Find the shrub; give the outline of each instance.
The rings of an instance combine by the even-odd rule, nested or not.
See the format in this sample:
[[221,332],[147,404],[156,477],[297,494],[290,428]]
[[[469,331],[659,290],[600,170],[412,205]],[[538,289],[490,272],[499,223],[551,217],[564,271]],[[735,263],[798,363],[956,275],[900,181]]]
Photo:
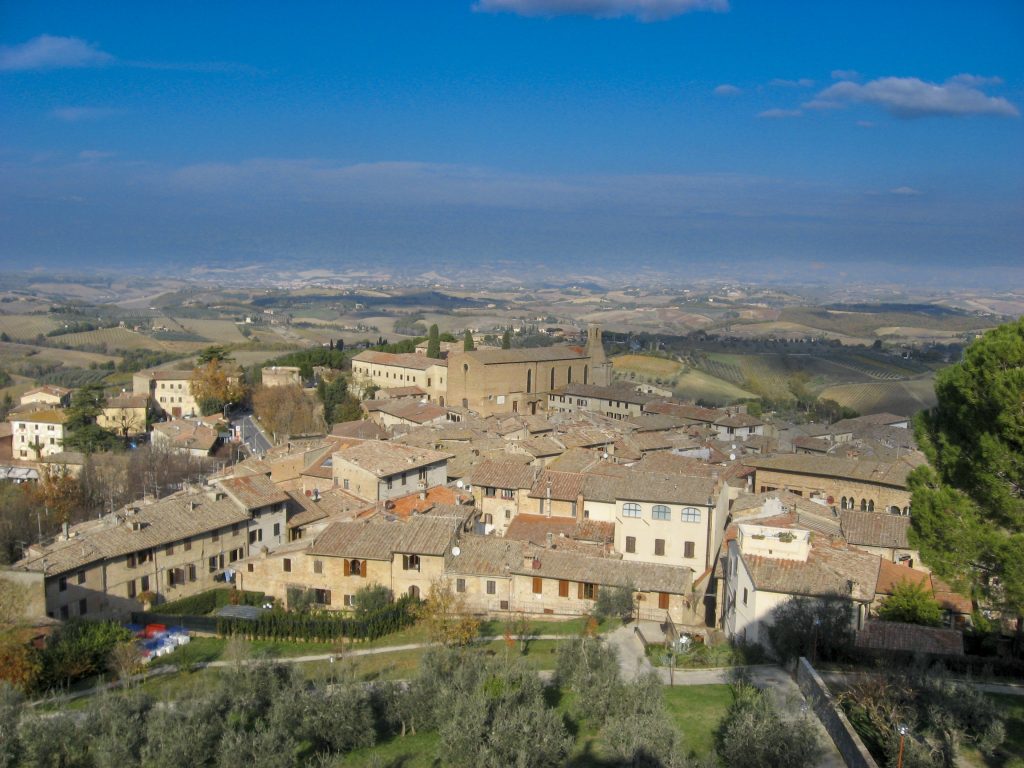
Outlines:
[[814,726],[806,716],[794,721],[785,722],[767,694],[744,681],[739,681],[732,686],[734,699],[720,727],[717,746],[720,759],[731,768],[775,768],[782,765],[788,768],[808,768],[815,764],[820,750]]
[[783,661],[805,656],[815,659],[834,660],[843,656],[852,645],[853,635],[852,623],[853,611],[851,598],[840,595],[830,595],[819,598],[793,597],[776,607],[772,613],[773,622],[766,629],[774,653]]
[[164,615],[193,616],[199,616],[211,614],[216,610],[227,605],[249,605],[258,606],[263,604],[266,596],[261,592],[254,592],[229,588],[218,588],[166,603],[159,606],[159,613]]

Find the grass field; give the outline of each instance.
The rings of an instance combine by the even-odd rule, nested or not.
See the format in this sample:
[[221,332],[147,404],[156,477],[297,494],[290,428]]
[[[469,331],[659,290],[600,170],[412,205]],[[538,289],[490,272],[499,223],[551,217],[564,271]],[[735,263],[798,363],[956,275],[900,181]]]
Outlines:
[[185,330],[196,334],[212,342],[221,343],[244,343],[246,339],[239,331],[239,327],[234,321],[226,320],[191,319],[182,318],[177,321]]
[[696,370],[691,370],[676,378],[672,386],[674,391],[682,398],[719,405],[724,405],[739,399],[753,399],[758,396],[727,381]]
[[46,315],[0,315],[0,332],[8,334],[12,339],[21,340],[32,340],[39,334],[44,334],[58,327],[58,323]]
[[[617,375],[626,380],[652,381],[670,387],[682,398],[722,405],[727,404],[735,400],[754,398],[755,394],[736,385],[743,380],[738,368],[730,367],[731,363],[720,363],[714,372],[688,369],[678,361],[652,356],[631,354],[613,357],[612,362]],[[732,381],[723,377],[731,377]]]
[[920,410],[934,406],[936,402],[932,377],[926,377],[912,380],[850,384],[827,387],[821,391],[820,397],[834,400],[841,405],[852,408],[863,414],[886,412],[909,416]]

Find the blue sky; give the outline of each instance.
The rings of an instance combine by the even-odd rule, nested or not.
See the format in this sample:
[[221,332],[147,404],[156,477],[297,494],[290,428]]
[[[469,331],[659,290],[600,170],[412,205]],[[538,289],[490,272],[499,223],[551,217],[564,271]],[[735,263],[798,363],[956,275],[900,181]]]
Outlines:
[[376,261],[448,266],[473,261],[614,268],[622,263],[684,273],[703,265],[860,266],[883,277],[923,269],[1014,268],[1024,261],[1024,9],[1020,2],[761,2],[738,0],[469,0],[354,3],[4,3],[0,13],[0,266],[144,263],[156,258],[181,261],[297,259],[343,266]]

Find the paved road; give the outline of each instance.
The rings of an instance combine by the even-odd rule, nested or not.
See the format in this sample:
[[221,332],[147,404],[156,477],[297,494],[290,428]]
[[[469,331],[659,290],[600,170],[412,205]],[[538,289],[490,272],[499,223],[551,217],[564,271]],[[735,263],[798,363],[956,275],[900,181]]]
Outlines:
[[237,423],[240,427],[243,441],[254,455],[262,455],[273,446],[272,442],[259,426],[253,417],[248,414],[244,414],[232,423]]

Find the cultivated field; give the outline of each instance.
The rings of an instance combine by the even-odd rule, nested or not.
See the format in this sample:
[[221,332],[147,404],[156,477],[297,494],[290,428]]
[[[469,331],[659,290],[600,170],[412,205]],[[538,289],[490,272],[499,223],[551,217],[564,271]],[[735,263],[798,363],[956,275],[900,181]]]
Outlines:
[[182,318],[177,321],[184,329],[212,342],[221,343],[245,343],[245,337],[239,332],[239,327],[234,321],[226,320],[191,319]]
[[719,404],[725,404],[738,399],[754,398],[754,394],[742,388],[732,381],[701,370],[689,370],[678,361],[650,356],[631,354],[613,357],[612,361],[617,376],[623,380],[661,382],[664,386],[671,387],[681,398]]
[[40,334],[45,334],[58,327],[58,322],[48,316],[38,315],[0,315],[0,332],[8,334],[12,339],[21,340],[31,340]]
[[165,344],[143,334],[123,328],[109,328],[98,330],[64,335],[57,338],[60,343],[67,344],[73,347],[78,346],[96,346],[102,344],[106,344],[108,350],[121,349],[129,350],[148,349],[167,349]]
[[745,390],[729,382],[697,370],[690,370],[676,378],[672,386],[674,392],[681,398],[717,405],[724,405],[739,399],[753,399],[757,397],[754,393]]
[[934,406],[936,402],[933,379],[928,377],[911,380],[840,385],[828,387],[821,391],[820,397],[834,400],[840,404],[854,409],[863,414],[885,412],[909,416],[920,410]]

